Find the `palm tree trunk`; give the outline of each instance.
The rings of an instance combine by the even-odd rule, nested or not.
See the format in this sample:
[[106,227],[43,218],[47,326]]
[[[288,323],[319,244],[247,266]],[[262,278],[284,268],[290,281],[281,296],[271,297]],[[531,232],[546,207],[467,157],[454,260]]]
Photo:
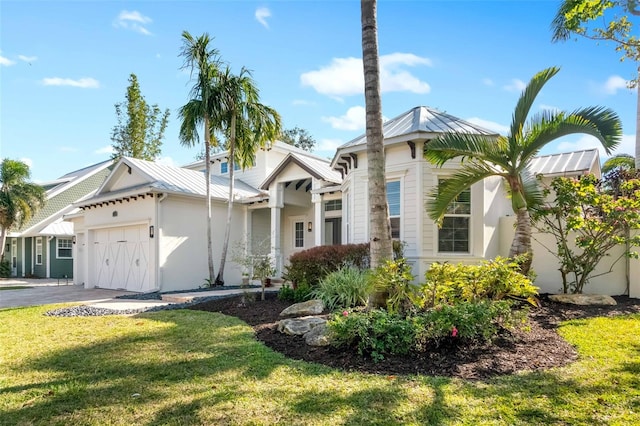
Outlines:
[[520,264],[521,273],[527,275],[530,269],[532,261],[531,230],[531,221],[528,209],[525,206],[516,210],[517,220],[515,234],[509,253],[509,257],[513,259],[514,258],[521,255],[526,255],[526,257]]
[[[393,257],[391,234],[386,194],[385,159],[383,140],[382,111],[380,89],[380,78],[377,27],[377,0],[361,0],[361,13],[363,64],[366,113],[366,130],[368,174],[368,194],[370,206],[370,256],[371,268],[375,268],[383,264],[384,260],[389,260]],[[373,292],[369,299],[369,306],[384,306],[386,302],[385,292]]]
[[5,257],[5,246],[7,235],[7,228],[3,226],[0,232],[0,262],[3,262]]
[[230,236],[231,225],[233,209],[234,174],[234,162],[236,138],[236,116],[234,113],[231,120],[229,144],[229,156],[228,160],[229,180],[228,209],[227,216],[227,220],[221,258],[219,269],[215,284],[218,285],[224,285],[224,277],[223,277]]
[[209,119],[205,117],[204,122],[205,158],[206,192],[207,214],[207,241],[208,261],[209,283],[213,283],[214,275],[213,247],[212,242],[212,215],[210,179],[211,175],[210,154],[211,143],[210,140],[210,126]]

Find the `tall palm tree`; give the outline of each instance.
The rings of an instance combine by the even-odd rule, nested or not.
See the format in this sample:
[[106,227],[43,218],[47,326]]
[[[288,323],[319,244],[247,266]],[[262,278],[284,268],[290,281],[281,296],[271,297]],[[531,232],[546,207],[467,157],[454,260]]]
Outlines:
[[182,119],[179,135],[181,144],[190,147],[199,143],[198,127],[203,126],[205,169],[206,201],[207,207],[207,242],[209,282],[213,283],[214,277],[213,248],[212,241],[212,210],[210,196],[211,172],[211,149],[214,131],[213,124],[218,121],[217,102],[217,96],[214,90],[214,81],[219,74],[219,54],[217,49],[210,47],[211,40],[207,32],[195,39],[189,32],[185,31],[182,34],[183,44],[180,54],[184,59],[183,69],[188,68],[195,83],[190,92],[191,99],[179,109],[179,115]]
[[537,73],[530,81],[518,100],[512,119],[509,135],[495,138],[461,133],[447,133],[425,144],[424,157],[438,167],[455,158],[466,160],[458,170],[432,191],[427,207],[429,215],[433,220],[440,221],[446,212],[447,208],[462,192],[473,184],[491,176],[503,177],[512,202],[512,207],[517,216],[516,232],[509,253],[510,258],[523,254],[528,255],[521,267],[523,273],[527,273],[532,260],[531,241],[531,225],[528,208],[532,202],[541,201],[541,192],[534,176],[527,172],[532,160],[545,145],[559,138],[570,134],[581,133],[596,137],[608,153],[619,144],[622,132],[621,123],[616,113],[603,107],[591,107],[579,109],[573,112],[545,111],[534,115],[527,121],[530,110],[538,94],[545,84],[560,70],[556,66]]
[[[381,98],[377,22],[377,0],[361,0],[361,21],[366,121],[367,158],[368,176],[368,192],[370,215],[370,261],[372,269],[382,265],[385,260],[390,260],[393,255],[391,233],[386,191],[385,158],[383,139],[382,107]],[[370,295],[369,305],[374,307],[385,305],[385,295],[381,292],[375,292]]]
[[28,221],[37,210],[44,205],[45,193],[44,189],[40,186],[29,182],[30,176],[30,171],[28,165],[23,162],[9,159],[4,159],[0,165],[0,261],[4,261],[5,249],[5,243],[8,231],[13,227],[20,228],[24,223]]
[[234,177],[234,170],[236,162],[244,169],[253,165],[256,150],[274,140],[281,133],[281,121],[280,116],[274,109],[259,103],[259,91],[251,75],[250,71],[243,67],[238,75],[234,75],[228,67],[219,75],[215,89],[217,97],[219,116],[215,127],[223,129],[226,136],[226,142],[228,154],[229,187],[227,220],[219,270],[215,281],[215,285],[224,285],[224,272],[230,235],[233,205]]

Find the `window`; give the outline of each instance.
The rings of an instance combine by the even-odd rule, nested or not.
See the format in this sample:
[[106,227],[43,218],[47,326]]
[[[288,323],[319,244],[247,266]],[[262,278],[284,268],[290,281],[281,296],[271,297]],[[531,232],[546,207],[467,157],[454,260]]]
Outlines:
[[450,204],[444,216],[442,224],[438,234],[438,252],[448,252],[469,253],[469,245],[471,206],[471,193],[470,189],[466,189]]
[[393,239],[400,239],[400,219],[401,211],[400,180],[387,182],[386,188],[387,194],[387,201],[389,208],[389,213],[391,225],[391,235]]
[[[222,162],[220,166],[221,168],[221,174],[225,174],[228,173],[228,162]],[[240,169],[240,167],[238,163],[236,162],[234,162],[234,171],[236,171]]]
[[57,238],[57,258],[62,259],[72,259],[72,239],[62,238]]
[[325,203],[325,210],[326,212],[333,211],[341,211],[342,209],[342,200],[338,199],[339,200],[330,200]]
[[304,222],[295,222],[294,229],[294,247],[296,248],[300,248],[304,247]]
[[37,265],[42,265],[43,248],[42,243],[42,237],[38,237],[36,238],[35,251],[35,258],[36,256],[35,263]]

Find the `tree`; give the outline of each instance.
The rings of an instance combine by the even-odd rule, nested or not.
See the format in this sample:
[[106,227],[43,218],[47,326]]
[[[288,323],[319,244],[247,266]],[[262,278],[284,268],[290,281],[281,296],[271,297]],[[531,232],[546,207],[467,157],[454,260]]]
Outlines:
[[611,157],[605,161],[602,167],[602,173],[603,175],[608,173],[615,169],[621,168],[625,170],[635,170],[635,161],[634,157],[628,154],[618,154],[612,157]]
[[283,130],[279,137],[281,141],[286,143],[297,147],[309,152],[313,151],[316,144],[316,140],[312,137],[307,130],[297,127],[291,129],[287,129]]
[[124,156],[153,161],[160,155],[162,142],[167,125],[170,112],[167,108],[162,114],[157,104],[149,106],[141,92],[136,74],[131,73],[129,79],[126,95],[126,101],[115,104],[117,123],[113,128],[111,138],[114,151],[111,158],[116,160]]
[[214,283],[214,271],[212,237],[212,211],[210,195],[211,175],[211,153],[212,137],[214,129],[211,125],[219,120],[215,109],[216,95],[213,89],[213,81],[219,73],[219,65],[218,50],[210,47],[211,40],[207,32],[195,39],[189,32],[185,31],[182,34],[183,45],[180,54],[184,59],[183,69],[189,68],[191,77],[195,81],[190,93],[191,99],[178,111],[182,121],[179,133],[179,138],[182,145],[191,147],[199,143],[198,126],[203,127],[204,150],[207,217],[207,240],[209,283]]
[[227,220],[218,274],[215,281],[215,285],[224,285],[224,272],[229,242],[233,210],[234,170],[236,161],[243,170],[253,165],[257,149],[276,139],[281,132],[281,120],[279,115],[274,109],[259,103],[259,91],[251,75],[250,71],[243,67],[238,75],[234,75],[228,67],[225,71],[219,74],[214,88],[217,116],[217,120],[212,123],[213,127],[221,129],[226,137],[226,147],[228,151],[229,189]]
[[[580,179],[556,178],[552,181],[550,187],[544,190],[545,195],[555,194],[555,199],[551,202],[534,209],[532,216],[539,231],[552,234],[556,243],[555,250],[547,248],[559,261],[564,293],[582,293],[590,278],[611,272],[615,264],[624,257],[638,257],[637,253],[629,249],[634,246],[640,246],[640,235],[631,236],[628,230],[640,228],[640,180],[634,179],[623,182],[620,187],[621,193],[617,195],[607,193],[601,189],[602,183],[591,174]],[[620,256],[612,260],[608,270],[598,275],[592,275],[602,259],[610,255],[610,250],[619,245],[624,245],[625,249]]]
[[[637,30],[639,23],[634,24],[627,15],[640,16],[640,2],[636,0],[563,0],[552,23],[553,41],[567,41],[572,34],[596,41],[610,41],[614,43],[616,51],[622,52],[621,61],[627,59],[638,63],[636,79],[630,82],[630,87],[638,87],[640,80],[640,38]],[[637,92],[637,106],[635,162],[636,169],[640,169],[640,88]]]
[[[367,163],[368,171],[368,194],[370,214],[370,260],[372,269],[382,266],[386,260],[391,260],[393,256],[391,233],[386,191],[385,158],[383,139],[382,109],[381,100],[377,24],[377,0],[361,0],[361,18],[364,84],[366,116]],[[384,306],[386,302],[383,292],[377,291],[370,296],[369,306]]]
[[608,153],[619,144],[621,136],[621,123],[617,115],[612,110],[601,107],[586,107],[573,112],[553,111],[544,111],[533,116],[527,121],[530,110],[538,94],[546,83],[558,72],[558,68],[552,67],[537,73],[530,81],[518,100],[512,119],[509,135],[505,136],[489,137],[463,133],[446,133],[425,144],[424,155],[427,160],[440,167],[450,160],[457,158],[465,160],[459,169],[432,191],[427,207],[429,215],[433,220],[441,221],[449,206],[461,193],[473,184],[491,176],[501,177],[505,182],[517,220],[515,235],[508,256],[514,258],[520,255],[526,255],[522,261],[522,272],[527,274],[532,261],[531,238],[531,224],[528,207],[542,200],[541,190],[535,178],[527,171],[532,160],[545,145],[568,134],[583,133],[596,137]]
[[44,189],[40,186],[30,182],[30,171],[28,165],[20,161],[8,159],[4,159],[0,165],[0,262],[4,261],[6,236],[11,228],[19,228],[30,219],[35,212],[44,205],[45,195]]

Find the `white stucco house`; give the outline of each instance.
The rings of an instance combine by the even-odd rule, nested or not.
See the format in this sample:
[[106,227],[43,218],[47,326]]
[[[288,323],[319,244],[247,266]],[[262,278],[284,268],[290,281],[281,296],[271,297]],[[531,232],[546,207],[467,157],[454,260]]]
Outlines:
[[[200,161],[181,167],[174,167],[123,157],[93,197],[76,204],[78,212],[66,218],[74,223],[76,236],[74,281],[87,287],[120,288],[139,292],[191,289],[202,285],[207,274],[204,162]],[[245,170],[235,170],[234,211],[230,247],[245,244],[250,252],[266,242],[279,277],[292,253],[320,245],[368,242],[369,237],[368,220],[366,139],[363,135],[339,147],[331,161],[278,141],[256,153],[255,166]],[[393,237],[405,242],[405,255],[419,281],[433,261],[474,262],[506,254],[513,235],[511,204],[499,179],[489,179],[474,185],[457,200],[440,229],[425,212],[425,201],[431,189],[456,169],[456,161],[438,169],[425,161],[422,154],[424,145],[443,132],[465,132],[492,137],[495,133],[446,113],[422,106],[411,109],[384,124],[387,186]],[[226,152],[212,156],[212,192],[214,247],[214,262],[218,265],[226,221],[228,185],[228,164]],[[532,165],[532,171],[548,177],[600,172],[597,149],[540,158]],[[549,292],[557,291],[560,277],[539,248],[534,246],[534,269],[538,270],[538,286]],[[226,284],[239,284],[242,270],[229,255],[224,275]],[[624,291],[616,286],[608,294],[620,294]]]

